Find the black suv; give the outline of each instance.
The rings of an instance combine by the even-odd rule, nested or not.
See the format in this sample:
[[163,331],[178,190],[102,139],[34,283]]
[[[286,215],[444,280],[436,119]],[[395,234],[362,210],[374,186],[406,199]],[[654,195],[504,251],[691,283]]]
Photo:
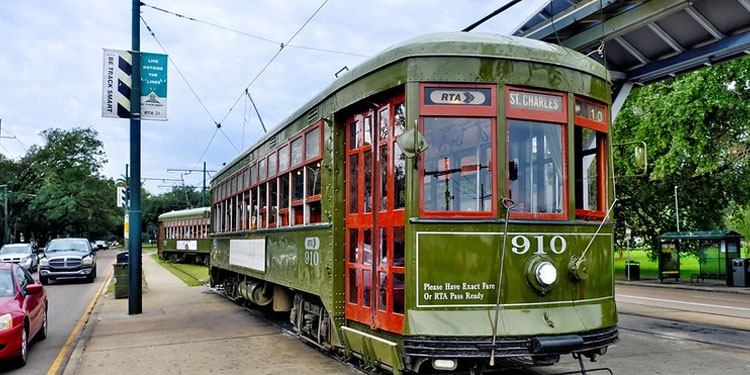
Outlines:
[[96,277],[96,254],[87,239],[79,238],[68,238],[64,239],[54,239],[50,241],[44,251],[44,255],[39,262],[39,279],[42,284],[47,284],[50,280],[68,278],[84,278],[88,282],[93,282]]

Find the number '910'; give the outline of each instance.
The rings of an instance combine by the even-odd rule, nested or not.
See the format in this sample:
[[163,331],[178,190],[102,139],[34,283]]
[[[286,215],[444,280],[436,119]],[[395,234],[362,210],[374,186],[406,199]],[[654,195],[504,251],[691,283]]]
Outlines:
[[[521,255],[525,254],[532,249],[532,241],[527,236],[519,235],[514,237],[511,239],[512,251],[513,253]],[[548,247],[550,251],[558,255],[564,253],[567,248],[567,243],[564,237],[557,235],[549,239]],[[536,250],[534,254],[538,254],[542,255],[546,254],[544,236],[541,235],[537,236],[532,236],[536,244]]]

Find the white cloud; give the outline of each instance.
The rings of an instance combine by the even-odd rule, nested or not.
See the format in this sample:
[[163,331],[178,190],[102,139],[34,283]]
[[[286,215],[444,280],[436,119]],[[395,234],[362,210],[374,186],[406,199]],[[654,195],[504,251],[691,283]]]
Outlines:
[[[100,118],[101,64],[102,48],[128,49],[130,45],[130,2],[77,0],[56,1],[28,0],[0,2],[0,33],[3,37],[0,61],[0,116],[4,128],[15,134],[26,147],[41,142],[38,132],[50,127],[68,128],[90,126],[97,130],[105,146],[108,162],[103,171],[106,176],[117,177],[123,173],[129,157],[129,121]],[[458,3],[434,0],[391,0],[374,2],[331,0],[297,37],[292,44],[372,55],[390,45],[424,33],[459,30],[501,5],[497,3],[477,0]],[[199,23],[187,21],[144,6],[143,16],[217,121],[221,119],[250,80],[278,49],[276,45]],[[167,168],[193,167],[214,131],[214,125],[171,65],[169,71],[169,122],[142,122],[142,176],[179,178],[166,172]],[[333,81],[335,72],[345,65],[351,68],[362,61],[362,57],[322,53],[288,47],[252,87],[251,91],[267,126],[271,128]],[[263,0],[259,1],[223,0],[209,2],[197,0],[151,0],[146,3],[207,21],[279,41],[286,41],[318,6],[321,2]],[[545,0],[527,0],[476,30],[502,33],[510,30],[521,13],[537,8]],[[238,153],[219,132],[205,157],[210,168],[218,169],[222,163],[232,160]],[[221,127],[238,146],[242,143],[243,103],[242,99]],[[250,111],[245,129],[245,148],[262,134],[256,115]],[[0,151],[17,157],[25,152],[17,141],[2,140]],[[161,52],[145,28],[141,26],[141,50]],[[185,176],[186,183],[200,185],[201,174]],[[149,182],[146,186],[151,192],[158,192],[158,182]]]

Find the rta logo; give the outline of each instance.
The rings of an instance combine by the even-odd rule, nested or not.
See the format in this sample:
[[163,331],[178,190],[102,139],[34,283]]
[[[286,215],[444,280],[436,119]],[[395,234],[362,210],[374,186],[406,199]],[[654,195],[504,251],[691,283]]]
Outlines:
[[318,250],[320,246],[320,241],[319,237],[309,237],[305,238],[305,249],[308,250]]

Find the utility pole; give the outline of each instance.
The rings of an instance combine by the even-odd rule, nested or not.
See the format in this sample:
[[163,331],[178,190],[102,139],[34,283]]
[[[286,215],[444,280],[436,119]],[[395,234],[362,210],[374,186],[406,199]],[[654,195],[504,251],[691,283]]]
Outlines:
[[677,232],[680,232],[679,215],[678,199],[677,194],[678,187],[676,184],[674,187],[675,211],[676,215],[676,224]]
[[132,0],[131,26],[132,38],[132,88],[130,98],[130,164],[132,168],[131,175],[129,217],[129,253],[128,314],[132,315],[142,313],[141,248],[141,141],[141,118],[140,109],[141,84],[140,71],[141,67],[140,54],[140,0]]
[[4,188],[4,229],[2,243],[3,245],[8,242],[9,227],[8,224],[8,186],[9,185],[5,184],[4,185],[0,185],[0,188]]
[[202,207],[206,207],[206,179],[207,173],[214,173],[218,171],[214,170],[207,170],[206,163],[207,162],[203,162],[203,170],[193,169],[167,169],[167,172],[185,172],[189,173],[194,172],[202,172],[203,174],[202,200]]

